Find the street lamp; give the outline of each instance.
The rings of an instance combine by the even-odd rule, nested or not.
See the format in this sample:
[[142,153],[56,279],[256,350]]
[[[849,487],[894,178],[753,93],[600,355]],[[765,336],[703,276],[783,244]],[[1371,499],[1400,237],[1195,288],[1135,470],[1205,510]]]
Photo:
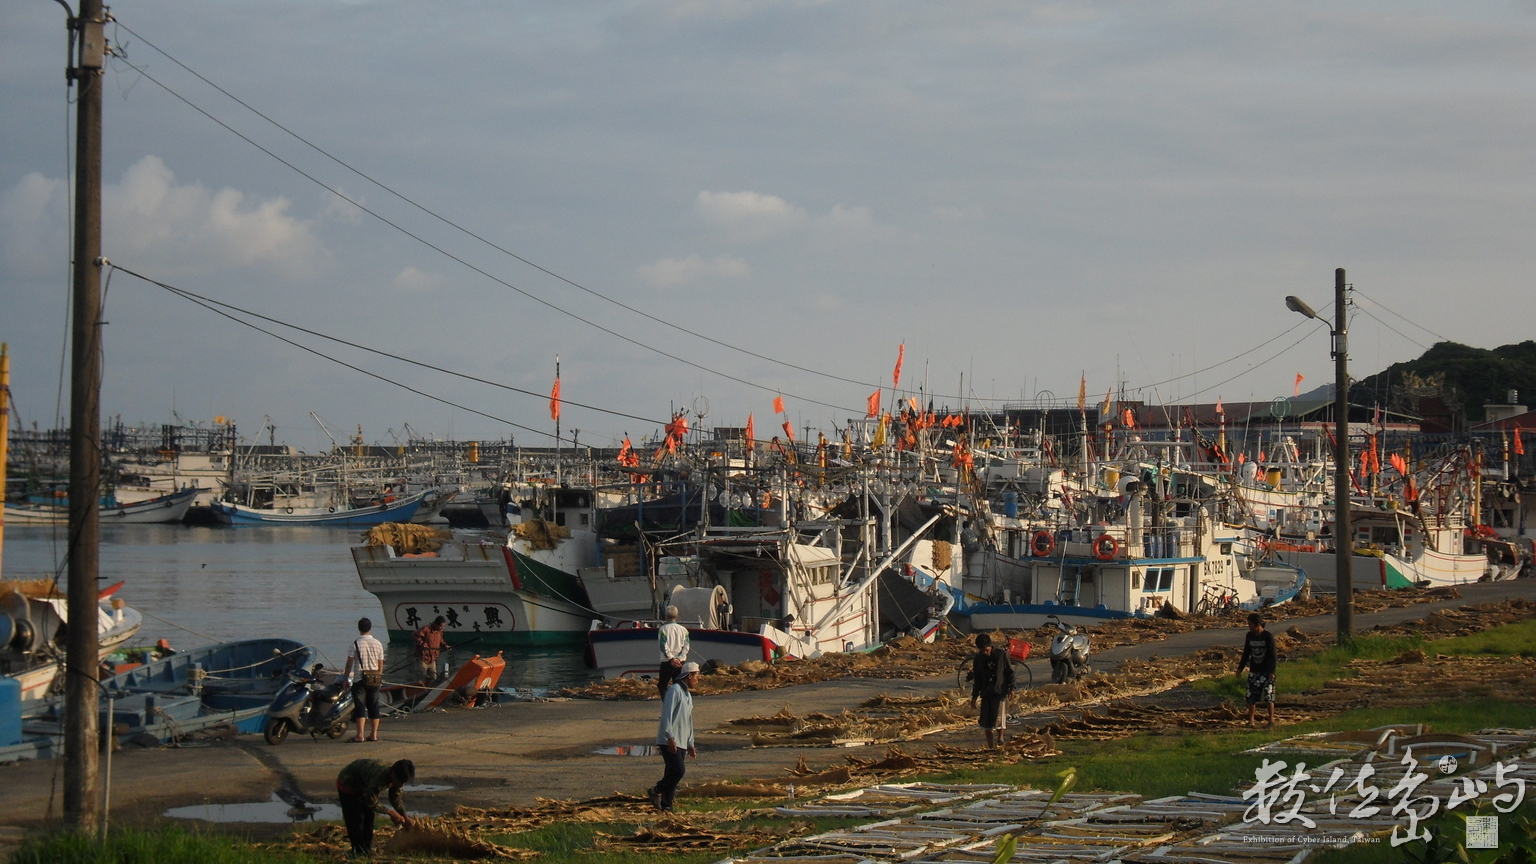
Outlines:
[[[1338,645],[1352,641],[1352,555],[1353,539],[1350,516],[1350,463],[1348,407],[1347,334],[1345,270],[1340,268],[1335,271],[1335,324],[1332,330],[1332,356],[1336,362],[1335,406],[1336,437],[1335,448],[1335,513],[1334,536],[1336,556],[1336,624]],[[1320,317],[1309,305],[1295,296],[1286,296],[1285,301],[1287,308],[1311,320]]]

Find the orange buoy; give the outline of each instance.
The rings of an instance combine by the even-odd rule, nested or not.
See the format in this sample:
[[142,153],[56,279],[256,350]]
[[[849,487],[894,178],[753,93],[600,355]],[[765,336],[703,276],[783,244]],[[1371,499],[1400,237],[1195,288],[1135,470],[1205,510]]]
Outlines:
[[1050,555],[1054,551],[1056,543],[1054,535],[1048,531],[1042,530],[1035,533],[1032,538],[1031,545],[1032,550],[1035,556],[1040,557],[1045,557]]
[[1120,551],[1120,542],[1109,534],[1102,534],[1093,542],[1094,556],[1100,560],[1110,560],[1116,557]]

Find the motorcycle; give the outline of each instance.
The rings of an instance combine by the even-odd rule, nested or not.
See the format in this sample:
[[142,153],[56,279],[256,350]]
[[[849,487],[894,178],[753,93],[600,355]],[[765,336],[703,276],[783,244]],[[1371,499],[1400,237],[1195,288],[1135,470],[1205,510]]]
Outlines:
[[1050,647],[1050,662],[1052,670],[1052,682],[1059,684],[1075,680],[1089,671],[1090,640],[1087,634],[1079,632],[1074,625],[1066,624],[1052,614],[1049,619],[1059,630]]
[[290,732],[309,733],[313,737],[323,733],[334,740],[346,733],[354,706],[354,698],[348,681],[338,676],[329,684],[324,683],[321,673],[324,665],[316,664],[311,670],[295,669],[286,672],[289,680],[277,693],[268,707],[263,735],[267,743],[274,746],[281,744]]

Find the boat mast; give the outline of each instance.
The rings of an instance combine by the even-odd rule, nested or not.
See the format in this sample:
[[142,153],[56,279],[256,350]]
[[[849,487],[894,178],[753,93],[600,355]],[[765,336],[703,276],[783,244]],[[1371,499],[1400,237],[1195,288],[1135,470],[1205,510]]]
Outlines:
[[100,0],[80,0],[79,16],[69,22],[79,46],[78,66],[68,70],[68,78],[77,85],[76,183],[72,299],[73,304],[72,337],[68,571],[67,604],[68,618],[65,677],[66,716],[63,808],[66,825],[92,833],[99,827],[98,766],[98,662],[97,599],[99,536],[101,334],[100,305],[101,270],[107,262],[101,256],[101,182],[106,8]]

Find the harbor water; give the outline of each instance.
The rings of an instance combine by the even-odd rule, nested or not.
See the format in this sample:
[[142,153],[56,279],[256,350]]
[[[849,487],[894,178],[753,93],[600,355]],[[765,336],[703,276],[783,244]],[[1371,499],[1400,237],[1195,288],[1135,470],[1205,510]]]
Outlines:
[[[100,554],[101,586],[125,581],[117,596],[144,613],[144,625],[131,644],[148,645],[163,637],[179,648],[192,648],[212,642],[283,636],[315,646],[330,665],[342,665],[360,617],[384,620],[379,601],[361,587],[348,547],[359,542],[359,529],[292,526],[249,528],[102,524]],[[63,526],[6,526],[3,577],[12,580],[59,577],[62,586],[67,531]],[[580,648],[507,651],[503,686],[544,689],[592,680],[599,676],[585,666]],[[410,658],[410,644],[389,643],[389,669]],[[474,655],[475,646],[466,646],[448,656],[455,666]]]

